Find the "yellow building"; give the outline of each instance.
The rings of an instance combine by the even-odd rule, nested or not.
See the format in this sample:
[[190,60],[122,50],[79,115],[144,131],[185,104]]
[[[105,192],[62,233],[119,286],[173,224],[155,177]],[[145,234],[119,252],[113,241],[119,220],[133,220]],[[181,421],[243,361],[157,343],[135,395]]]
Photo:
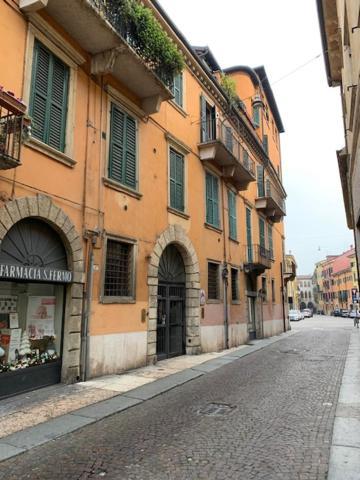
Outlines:
[[[235,67],[223,73],[208,48],[192,48],[156,2],[145,0],[143,8],[149,8],[156,25],[160,27],[174,58],[174,44],[185,62],[181,73],[163,59],[144,55],[141,33],[119,22],[112,2],[99,0],[19,0],[11,3],[0,1],[0,30],[7,38],[0,45],[1,123],[4,133],[17,148],[6,152],[0,141],[1,189],[0,226],[0,293],[6,313],[0,329],[2,345],[10,344],[0,362],[0,390],[11,394],[25,387],[16,383],[14,370],[23,365],[28,389],[58,381],[70,381],[119,372],[172,356],[212,351],[243,344],[251,338],[275,335],[287,329],[283,282],[285,193],[281,179],[280,133],[285,130],[264,68]],[[20,154],[19,135],[13,135],[14,120],[23,122],[25,108],[31,122],[31,131],[24,131]],[[14,244],[21,245],[21,252],[14,251]]]

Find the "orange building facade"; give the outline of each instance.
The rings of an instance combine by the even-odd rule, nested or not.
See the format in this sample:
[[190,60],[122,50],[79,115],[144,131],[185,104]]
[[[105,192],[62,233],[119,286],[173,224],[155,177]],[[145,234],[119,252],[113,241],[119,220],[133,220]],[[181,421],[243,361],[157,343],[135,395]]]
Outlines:
[[[185,57],[185,68],[169,88],[119,33],[101,0],[0,0],[0,32],[6,40],[0,46],[0,100],[7,138],[16,143],[11,117],[22,119],[21,150],[2,151],[0,130],[1,187],[0,192],[0,299],[1,317],[0,384],[7,395],[57,381],[71,382],[139,367],[170,356],[214,351],[244,344],[250,339],[272,336],[288,330],[283,282],[285,193],[281,180],[280,134],[284,129],[264,68],[235,67],[223,72],[208,48],[191,47],[156,2],[144,2]],[[223,74],[233,78],[240,101],[232,102],[220,81]]]

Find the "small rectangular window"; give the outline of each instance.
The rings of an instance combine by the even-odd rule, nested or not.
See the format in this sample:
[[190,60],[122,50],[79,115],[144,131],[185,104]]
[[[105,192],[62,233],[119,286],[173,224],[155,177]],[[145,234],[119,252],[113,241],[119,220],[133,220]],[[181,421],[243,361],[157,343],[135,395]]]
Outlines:
[[208,299],[213,300],[217,300],[220,298],[219,285],[219,264],[211,262],[208,262]]
[[206,171],[206,221],[208,224],[218,228],[220,227],[219,210],[219,182],[217,177],[213,175]]
[[239,279],[238,270],[234,268],[231,268],[231,297],[233,302],[235,301],[239,301],[240,298],[239,293]]
[[271,279],[271,283],[272,295],[272,301],[274,304],[276,300],[275,287],[275,280],[273,279]]
[[134,244],[108,239],[107,243],[105,269],[104,287],[103,292],[104,297],[118,297],[133,298],[134,296],[133,279],[133,256]]
[[266,277],[261,277],[261,285],[263,298],[266,302],[267,296],[267,288]]
[[180,154],[171,148],[170,151],[170,176],[169,180],[170,184],[170,207],[183,212],[184,210],[184,157]]

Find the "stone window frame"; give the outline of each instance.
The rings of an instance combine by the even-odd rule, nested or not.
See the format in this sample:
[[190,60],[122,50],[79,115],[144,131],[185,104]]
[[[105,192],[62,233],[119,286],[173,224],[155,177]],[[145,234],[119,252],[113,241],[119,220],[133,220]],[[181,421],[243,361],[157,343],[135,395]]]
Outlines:
[[31,137],[26,141],[26,145],[32,149],[38,151],[55,160],[69,167],[74,167],[77,163],[74,157],[74,140],[76,105],[77,75],[78,66],[85,62],[85,58],[72,46],[52,27],[41,17],[37,14],[32,14],[29,18],[28,30],[26,42],[24,78],[22,96],[25,103],[29,106],[31,92],[34,48],[35,40],[37,40],[69,67],[69,77],[66,124],[65,139],[65,151],[62,152],[46,144],[38,139]]

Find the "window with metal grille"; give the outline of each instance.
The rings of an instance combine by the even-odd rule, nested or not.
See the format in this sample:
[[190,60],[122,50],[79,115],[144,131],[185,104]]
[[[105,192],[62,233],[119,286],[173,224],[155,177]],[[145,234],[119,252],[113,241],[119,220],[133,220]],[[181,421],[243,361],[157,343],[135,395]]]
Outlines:
[[104,297],[133,297],[133,250],[134,246],[132,244],[108,239],[107,242],[106,263],[105,268],[104,291]]
[[212,262],[208,262],[208,299],[211,299],[215,300],[219,299],[219,264],[217,264]]
[[238,270],[234,268],[231,268],[231,295],[232,301],[237,301],[240,299],[239,294],[239,281]]

